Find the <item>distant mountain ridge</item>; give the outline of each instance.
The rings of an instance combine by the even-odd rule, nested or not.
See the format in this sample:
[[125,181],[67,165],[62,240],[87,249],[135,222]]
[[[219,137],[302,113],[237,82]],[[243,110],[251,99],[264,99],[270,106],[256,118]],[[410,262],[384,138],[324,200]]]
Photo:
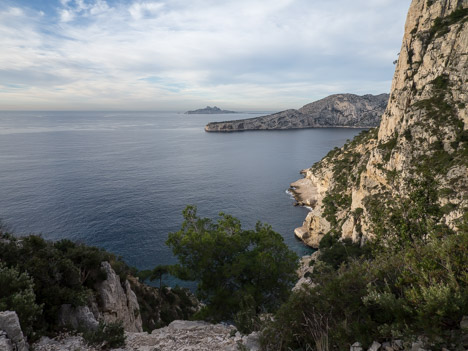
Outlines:
[[221,109],[216,106],[212,107],[208,106],[206,108],[189,111],[185,112],[185,114],[225,114],[238,113],[234,111],[224,110]]
[[221,122],[211,122],[205,126],[205,131],[210,132],[230,132],[248,130],[271,130],[294,129],[329,127],[374,127],[379,125],[381,117],[385,110],[389,96],[388,94],[373,95],[369,94],[361,96],[353,94],[335,94],[314,102],[305,105],[299,109],[291,109],[269,115],[246,119]]

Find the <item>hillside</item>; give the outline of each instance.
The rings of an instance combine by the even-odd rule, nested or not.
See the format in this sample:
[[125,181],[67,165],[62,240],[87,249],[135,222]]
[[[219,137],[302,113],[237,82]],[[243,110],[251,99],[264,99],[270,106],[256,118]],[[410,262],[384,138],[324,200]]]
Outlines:
[[384,111],[388,101],[388,94],[358,96],[353,94],[336,94],[308,104],[297,110],[293,109],[287,110],[270,115],[240,120],[221,122],[214,122],[207,124],[204,131],[211,132],[228,132],[250,130],[267,130],[290,129],[312,128],[329,127],[374,127],[379,124],[381,116]]
[[329,232],[363,243],[369,239],[381,235],[399,237],[404,231],[427,230],[431,225],[445,226],[456,231],[458,221],[468,208],[468,180],[467,171],[468,157],[467,66],[468,44],[467,1],[432,1],[414,0],[411,5],[406,22],[404,38],[392,85],[390,100],[379,128],[363,133],[342,148],[331,151],[322,161],[303,171],[304,178],[290,185],[299,204],[311,206],[312,210],[301,227],[296,229],[295,234],[310,246],[317,247],[322,237]]

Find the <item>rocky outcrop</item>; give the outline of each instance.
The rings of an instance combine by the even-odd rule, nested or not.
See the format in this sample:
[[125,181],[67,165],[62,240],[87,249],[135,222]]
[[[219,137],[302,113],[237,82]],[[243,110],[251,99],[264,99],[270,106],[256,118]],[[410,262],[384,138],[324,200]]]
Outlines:
[[373,127],[377,126],[388,102],[388,94],[358,96],[353,94],[335,94],[306,105],[297,110],[292,109],[269,115],[247,119],[222,122],[214,122],[207,124],[204,131],[211,132],[228,132],[250,130],[274,130],[329,127]]
[[13,311],[4,311],[0,313],[0,350],[28,351],[29,347],[24,337],[17,314]]
[[227,114],[238,113],[234,111],[224,110],[221,109],[216,106],[212,107],[208,106],[206,108],[189,111],[185,112],[185,114]]
[[128,280],[122,285],[119,277],[108,262],[102,262],[101,267],[107,278],[95,287],[96,293],[87,306],[80,306],[74,307],[68,304],[61,306],[58,315],[58,324],[80,330],[95,330],[101,321],[107,323],[122,322],[125,331],[134,332],[139,332],[143,331],[140,309],[137,298]]
[[[296,230],[296,235],[309,245],[316,247],[325,233],[336,233],[343,238],[352,238],[354,242],[364,241],[375,236],[383,227],[391,234],[392,224],[386,222],[390,214],[407,215],[403,207],[421,210],[415,206],[419,200],[431,206],[430,213],[423,213],[420,217],[457,231],[457,222],[468,209],[468,159],[467,154],[468,130],[467,92],[468,66],[468,0],[443,0],[437,1],[413,0],[407,18],[402,46],[392,84],[390,98],[379,128],[362,134],[340,149],[332,150],[322,161],[303,171],[304,179],[290,185],[298,203],[312,208],[302,226]],[[402,218],[407,224],[412,218]]]
[[62,326],[70,327],[76,330],[86,329],[87,330],[94,330],[98,328],[99,323],[94,315],[91,311],[88,306],[80,306],[74,307],[70,304],[66,304],[61,306],[58,317],[58,324]]
[[[234,327],[222,324],[211,324],[199,321],[189,321],[175,320],[167,327],[155,330],[151,333],[133,333],[127,332],[125,346],[119,349],[122,351],[182,351],[235,351],[240,349],[254,351],[259,350],[258,334],[254,333],[246,336],[241,336]],[[86,344],[84,340],[78,336],[64,336],[53,339],[44,337],[37,343],[33,346],[35,351],[52,351],[65,350],[73,351],[77,350],[88,351],[94,351],[94,348]]]
[[104,322],[109,323],[118,321],[122,321],[125,331],[134,332],[139,332],[143,331],[139,305],[135,294],[130,287],[130,283],[126,280],[123,287],[119,277],[108,262],[102,262],[102,270],[107,274],[107,279],[100,283],[96,288],[99,298],[99,309],[100,317]]

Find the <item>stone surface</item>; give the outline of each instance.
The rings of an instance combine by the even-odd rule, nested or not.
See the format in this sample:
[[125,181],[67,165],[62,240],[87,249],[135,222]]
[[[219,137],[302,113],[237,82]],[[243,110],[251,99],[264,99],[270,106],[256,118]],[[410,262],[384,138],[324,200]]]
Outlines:
[[33,350],[36,351],[93,351],[97,351],[100,349],[88,345],[82,337],[80,336],[61,335],[53,339],[46,337],[42,337],[38,342],[33,345]]
[[468,316],[463,316],[463,317],[460,323],[460,329],[465,330],[463,331],[468,332]]
[[380,349],[382,345],[376,341],[375,340],[369,348],[368,351],[376,351],[380,350]]
[[[258,337],[256,333],[241,337],[241,335],[235,333],[235,327],[222,324],[210,324],[205,322],[191,321],[177,321],[172,322],[168,327],[154,330],[151,334],[128,332],[126,334],[126,341],[125,346],[117,350],[124,351],[237,351],[242,344],[245,350],[255,351],[259,350]],[[44,338],[34,345],[34,351],[96,351],[96,349],[87,345],[80,336],[75,336],[63,335],[54,339]]]
[[121,284],[120,277],[117,275],[108,262],[102,262],[102,269],[107,273],[107,279],[102,282],[96,287],[99,295],[99,308],[100,318],[107,323],[122,321],[125,331],[134,332],[142,332],[142,322],[139,309],[139,306],[135,295],[131,289],[127,280],[124,284],[125,290]]
[[377,126],[388,102],[388,94],[358,96],[353,94],[336,94],[306,105],[297,110],[293,109],[287,110],[270,115],[240,120],[210,123],[205,127],[205,131],[210,132],[228,132],[250,130],[270,130],[333,127],[373,127]]
[[98,326],[98,322],[88,306],[82,306],[74,307],[68,304],[62,305],[59,311],[58,323],[62,326],[70,326],[74,329],[80,329],[95,330]]
[[361,343],[357,342],[355,342],[355,343],[351,345],[350,350],[351,351],[363,351],[363,349]]
[[13,349],[13,345],[10,339],[9,340],[5,332],[1,331],[0,332],[0,350],[3,351],[14,351]]
[[[366,206],[366,199],[392,197],[407,197],[409,185],[415,178],[415,168],[422,156],[431,156],[434,152],[433,145],[439,144],[446,153],[461,155],[461,150],[455,147],[460,134],[460,128],[466,133],[468,126],[468,93],[466,87],[468,76],[468,22],[462,20],[446,25],[446,29],[433,34],[433,24],[437,18],[446,18],[457,9],[468,7],[468,0],[441,0],[437,1],[413,0],[408,13],[402,45],[393,80],[389,101],[378,130],[347,149],[342,148],[308,169],[302,171],[304,179],[291,184],[293,194],[300,205],[309,206],[311,210],[301,227],[295,229],[295,235],[311,247],[317,247],[321,239],[330,229],[330,225],[323,212],[323,199],[330,194],[349,197],[350,201],[339,206],[334,214],[343,238],[350,238],[356,242],[364,242],[373,236],[372,225],[369,210]],[[438,201],[441,207],[448,205],[440,222],[455,230],[457,221],[463,214],[463,208],[468,207],[468,192],[465,186],[468,182],[468,170],[465,163],[460,162],[438,176],[438,189],[449,188],[455,191],[448,195],[440,195]],[[425,107],[438,90],[436,83],[437,79],[446,81],[444,100],[452,109],[451,117],[455,122],[442,122],[431,115]],[[345,154],[359,155],[350,172],[355,180],[346,179],[346,185],[339,188],[335,179],[340,175],[333,172],[338,162],[345,160]],[[362,209],[362,213],[356,222],[353,214],[356,209]],[[384,145],[390,142],[389,152]],[[391,178],[391,174],[398,174],[397,178]]]
[[[19,320],[16,312],[12,311],[4,311],[0,313],[0,331],[4,331],[6,334],[6,336],[10,341],[16,351],[28,351],[29,347],[26,341],[22,332]],[[4,343],[7,344],[7,342]]]

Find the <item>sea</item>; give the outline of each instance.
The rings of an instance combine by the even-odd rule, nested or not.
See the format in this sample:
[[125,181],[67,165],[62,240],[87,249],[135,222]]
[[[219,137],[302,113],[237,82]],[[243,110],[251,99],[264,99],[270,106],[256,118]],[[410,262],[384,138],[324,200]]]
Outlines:
[[130,265],[140,269],[148,269],[160,264],[171,264],[177,262],[165,242],[169,233],[179,229],[183,220],[182,212],[186,205],[196,205],[200,216],[216,219],[220,212],[230,214],[240,219],[244,228],[252,229],[257,221],[270,224],[282,236],[289,247],[302,256],[311,250],[295,238],[293,229],[301,225],[308,212],[306,208],[293,206],[294,200],[287,192],[290,183],[302,177],[299,172],[321,159],[332,148],[343,145],[347,139],[353,138],[362,129],[330,128],[275,131],[251,131],[231,133],[206,133],[203,128],[208,122],[255,117],[263,114],[253,113],[206,115],[191,115],[169,112],[12,112],[2,111],[0,115],[0,218],[16,235],[39,234],[50,240],[68,239],[103,248],[120,256]]

